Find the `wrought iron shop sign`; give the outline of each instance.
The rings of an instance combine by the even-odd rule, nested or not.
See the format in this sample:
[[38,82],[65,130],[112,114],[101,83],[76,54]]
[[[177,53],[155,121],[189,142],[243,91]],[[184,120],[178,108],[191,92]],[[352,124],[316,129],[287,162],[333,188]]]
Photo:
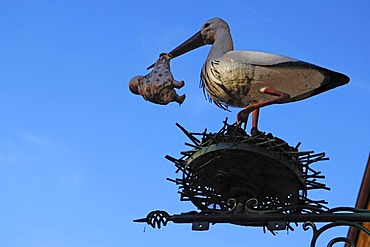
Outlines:
[[[185,85],[184,81],[176,81],[170,70],[170,60],[209,43],[212,47],[201,70],[201,86],[211,102],[224,110],[230,106],[242,108],[236,117],[236,123],[228,125],[227,118],[218,132],[188,132],[182,125],[176,124],[190,140],[186,145],[189,149],[181,152],[180,158],[165,156],[175,167],[180,177],[167,179],[177,185],[181,201],[190,201],[199,210],[190,212],[171,215],[162,210],[152,211],[146,217],[133,221],[146,223],[150,226],[160,228],[169,222],[193,224],[191,229],[201,231],[208,230],[211,224],[227,223],[242,226],[260,227],[273,233],[280,230],[293,230],[293,226],[302,223],[304,230],[312,229],[313,234],[311,246],[315,246],[318,239],[326,230],[339,226],[350,226],[370,235],[370,231],[360,223],[370,221],[370,210],[343,207],[328,209],[326,201],[309,198],[308,193],[313,190],[330,190],[322,181],[325,177],[311,165],[328,159],[323,152],[303,151],[299,149],[300,145],[291,146],[282,139],[258,130],[259,109],[269,105],[287,103],[306,99],[348,83],[350,79],[345,75],[335,71],[289,57],[263,52],[240,50],[234,50],[229,25],[221,18],[213,18],[203,24],[201,30],[170,52],[161,54],[156,62],[147,69],[154,68],[146,76],[134,76],[129,83],[130,91],[155,104],[165,105],[171,102],[184,103],[185,95],[178,95],[175,89],[180,89]],[[344,237],[336,237],[329,242],[328,247],[342,241],[350,246],[356,246],[352,240]],[[248,135],[241,126],[246,126],[249,115],[252,115],[252,128]],[[325,223],[319,229],[315,223]]]

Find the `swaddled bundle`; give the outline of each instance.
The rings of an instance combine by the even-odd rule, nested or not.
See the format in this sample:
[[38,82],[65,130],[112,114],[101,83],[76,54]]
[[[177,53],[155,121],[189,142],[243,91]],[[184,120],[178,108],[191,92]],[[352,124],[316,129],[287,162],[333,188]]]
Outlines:
[[165,105],[169,103],[174,101],[180,104],[182,104],[185,99],[185,94],[180,96],[176,93],[175,88],[179,89],[184,86],[184,81],[176,81],[173,76],[170,70],[170,62],[171,56],[168,54],[162,53],[156,62],[152,71],[148,74],[144,76],[136,76],[131,79],[129,83],[129,87],[131,92],[135,94],[140,95],[146,100],[158,104]]

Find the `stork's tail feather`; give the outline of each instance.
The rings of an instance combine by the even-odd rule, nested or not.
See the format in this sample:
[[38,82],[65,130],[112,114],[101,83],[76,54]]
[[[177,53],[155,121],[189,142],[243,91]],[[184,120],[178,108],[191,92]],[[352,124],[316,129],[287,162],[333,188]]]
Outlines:
[[325,83],[314,91],[312,95],[312,96],[332,89],[346,84],[350,81],[350,78],[347,76],[341,73],[329,70],[326,70],[327,78],[327,82]]

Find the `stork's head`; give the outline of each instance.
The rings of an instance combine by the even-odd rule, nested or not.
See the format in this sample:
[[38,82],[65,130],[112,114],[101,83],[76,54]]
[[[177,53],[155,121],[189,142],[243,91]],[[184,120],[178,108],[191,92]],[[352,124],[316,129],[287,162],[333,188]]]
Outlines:
[[172,57],[173,58],[181,55],[187,52],[202,46],[206,44],[213,44],[217,36],[217,30],[224,29],[225,29],[230,32],[230,29],[228,25],[225,21],[220,18],[212,18],[204,23],[202,26],[200,31],[199,31],[190,38],[181,44],[169,53]]
[[213,44],[215,40],[217,37],[217,30],[224,29],[230,32],[230,29],[227,23],[223,20],[219,18],[212,18],[204,23],[201,28],[200,32],[203,40],[206,44]]

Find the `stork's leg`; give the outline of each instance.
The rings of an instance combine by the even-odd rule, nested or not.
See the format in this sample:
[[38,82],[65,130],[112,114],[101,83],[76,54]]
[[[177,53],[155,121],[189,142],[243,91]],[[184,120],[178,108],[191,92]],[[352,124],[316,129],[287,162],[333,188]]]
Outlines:
[[258,108],[252,111],[252,122],[251,135],[253,136],[258,134],[259,132],[258,128],[258,124],[260,108]]
[[250,113],[253,112],[253,116],[252,131],[254,127],[257,128],[259,113],[259,108],[273,104],[283,102],[289,99],[290,95],[286,93],[265,87],[260,89],[260,92],[276,96],[278,97],[276,98],[254,104],[248,106],[242,110],[237,114],[237,125],[241,126],[240,125],[244,122],[246,124]]

